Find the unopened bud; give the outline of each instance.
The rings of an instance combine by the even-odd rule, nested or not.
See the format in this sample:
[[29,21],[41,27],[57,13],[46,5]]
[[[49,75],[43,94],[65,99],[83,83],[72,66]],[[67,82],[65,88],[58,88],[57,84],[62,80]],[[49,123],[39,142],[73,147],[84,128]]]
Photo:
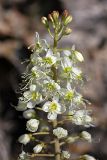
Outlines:
[[65,18],[68,16],[68,11],[66,10],[64,10],[63,15]]
[[49,20],[51,20],[52,24],[54,22],[53,18],[51,14],[48,15]]
[[59,16],[59,12],[57,11],[53,11],[52,15],[54,20],[56,20],[54,21],[58,20]]
[[42,17],[42,19],[41,19],[43,24],[47,27],[49,26],[48,21],[46,17]]
[[70,15],[68,16],[67,16],[64,22],[64,25],[68,25],[72,20],[72,16]]
[[72,29],[70,28],[66,28],[64,33],[65,35],[69,35],[72,31]]
[[91,136],[91,134],[86,131],[83,131],[80,136],[82,138],[85,140],[88,140],[86,141],[91,142],[92,141]]

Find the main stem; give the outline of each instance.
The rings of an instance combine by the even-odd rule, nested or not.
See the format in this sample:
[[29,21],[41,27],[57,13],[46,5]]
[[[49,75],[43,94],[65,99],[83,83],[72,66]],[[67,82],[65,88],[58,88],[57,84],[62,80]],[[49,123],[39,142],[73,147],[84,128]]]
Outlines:
[[[61,155],[60,157],[61,152],[59,140],[60,139],[56,138],[54,139],[55,143],[55,160],[61,160]],[[55,31],[54,42],[53,47],[54,55],[56,53],[57,45],[57,34]],[[53,64],[52,68],[53,74],[53,78],[56,82],[57,80],[57,72],[55,67]],[[58,124],[57,119],[53,121],[53,128],[56,128]]]

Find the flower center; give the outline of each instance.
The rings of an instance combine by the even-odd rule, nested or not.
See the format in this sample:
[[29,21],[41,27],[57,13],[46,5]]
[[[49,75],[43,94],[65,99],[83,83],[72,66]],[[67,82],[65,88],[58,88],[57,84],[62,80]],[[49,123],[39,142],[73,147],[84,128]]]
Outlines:
[[71,71],[73,69],[70,67],[65,67],[64,70],[65,73],[67,73]]
[[54,84],[49,83],[47,84],[48,90],[54,90],[55,88]]
[[44,60],[44,62],[48,64],[52,64],[53,62],[51,57],[45,57]]
[[65,95],[65,99],[68,100],[72,100],[74,96],[74,92],[72,91],[68,91]]
[[33,100],[37,100],[37,99],[39,96],[40,95],[36,92],[33,92],[32,94],[32,98]]
[[57,107],[58,107],[56,103],[54,102],[52,102],[50,106],[50,111],[53,112],[51,111],[56,111]]

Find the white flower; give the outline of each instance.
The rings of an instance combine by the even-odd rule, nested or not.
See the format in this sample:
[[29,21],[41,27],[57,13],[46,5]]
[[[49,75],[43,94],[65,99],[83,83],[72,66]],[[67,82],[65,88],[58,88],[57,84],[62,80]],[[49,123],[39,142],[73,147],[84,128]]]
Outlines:
[[80,137],[86,140],[89,142],[91,142],[92,141],[91,134],[86,131],[83,131],[80,136],[82,136]]
[[[30,101],[31,100],[31,101],[35,101],[36,102],[35,105],[39,103],[42,101],[42,95],[38,91],[30,91],[30,90],[29,91],[26,91],[23,93],[23,95],[26,101]],[[31,108],[31,107],[28,106],[31,105],[31,103],[29,104],[29,102],[28,102],[28,104],[27,104],[27,108]],[[34,108],[32,107],[32,108]]]
[[33,84],[31,85],[30,86],[30,91],[32,92],[36,91],[36,86],[37,85]]
[[44,89],[46,86],[46,90],[50,91],[59,90],[60,90],[60,85],[59,87],[58,83],[55,83],[54,80],[49,80],[51,81],[44,80]]
[[75,67],[74,68],[73,66],[72,71],[75,75],[76,76],[80,76],[82,73],[83,72],[79,69]]
[[43,145],[41,144],[36,145],[33,149],[34,153],[36,153],[36,154],[41,152],[43,148]]
[[64,57],[67,56],[69,57],[71,54],[72,53],[68,50],[65,50],[63,51]]
[[43,39],[40,39],[38,32],[36,32],[35,40],[36,42],[35,41],[36,45],[36,51],[37,53],[41,53],[43,50],[46,51],[47,51],[48,45],[47,41]]
[[54,128],[53,133],[56,137],[57,135],[57,138],[61,139],[59,138],[63,138],[67,137],[68,133],[69,132],[61,127],[59,127],[55,129]]
[[74,52],[76,57],[78,61],[83,62],[84,60],[84,58],[80,52],[76,51]]
[[62,157],[65,159],[69,159],[70,157],[70,153],[67,151],[62,151]]
[[72,118],[72,122],[76,124],[77,125],[83,125],[88,127],[92,122],[92,118],[88,115],[86,110],[80,110],[76,111]]
[[27,156],[26,152],[22,151],[19,155],[20,160],[24,160],[28,157]]
[[30,119],[29,121],[28,119],[26,126],[27,126],[27,130],[31,132],[36,132],[38,128],[39,124],[39,120],[35,119]]
[[35,101],[29,101],[27,104],[27,108],[31,109],[35,107],[36,104]]
[[25,145],[30,142],[30,136],[28,134],[24,134],[20,136],[18,140],[19,142]]
[[97,160],[95,158],[89,155],[85,155],[81,157],[85,159],[82,160]]
[[36,114],[35,110],[31,109],[29,109],[23,112],[23,117],[26,119],[34,118],[35,116],[35,112]]
[[16,108],[17,111],[25,111],[27,108],[27,104],[24,102],[20,100],[19,99],[18,106]]
[[70,57],[63,57],[65,58],[61,61],[61,65],[63,69],[64,73],[70,73],[72,70],[72,63],[70,59],[68,58]]
[[47,56],[43,58],[43,60],[47,67],[49,67],[56,63],[57,59],[53,54],[52,50],[49,49],[46,55]]
[[43,106],[42,108],[44,112],[48,112],[48,119],[53,120],[55,120],[57,118],[57,114],[61,114],[61,105],[55,100],[51,101],[53,102],[50,101],[46,102]]
[[78,105],[83,103],[83,98],[81,94],[78,94],[74,99],[74,103],[76,103]]

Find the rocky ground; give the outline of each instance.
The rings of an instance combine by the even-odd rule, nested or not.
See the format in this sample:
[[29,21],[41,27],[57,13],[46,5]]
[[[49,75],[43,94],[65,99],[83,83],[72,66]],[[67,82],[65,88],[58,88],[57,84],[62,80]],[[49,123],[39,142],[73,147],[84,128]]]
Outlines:
[[[93,129],[88,130],[93,133],[94,139],[93,147],[88,145],[86,150],[86,146],[77,144],[70,146],[71,150],[81,153],[89,152],[96,156],[100,160],[107,160],[107,128],[106,130],[107,124],[107,0],[92,0],[88,1],[84,0],[54,0],[50,2],[50,0],[29,0],[1,0],[0,3],[0,83],[0,99],[1,103],[0,120],[0,149],[5,148],[6,153],[0,152],[0,160],[9,160],[10,147],[13,142],[12,136],[14,135],[19,131],[15,128],[13,133],[14,124],[18,124],[18,117],[19,117],[12,107],[10,110],[10,103],[17,104],[17,97],[15,94],[15,90],[18,86],[18,82],[20,81],[20,74],[23,70],[25,66],[20,65],[20,61],[22,61],[30,56],[30,53],[27,48],[32,43],[34,39],[34,35],[35,31],[39,31],[43,37],[49,38],[41,24],[40,19],[41,15],[46,15],[52,11],[57,9],[61,13],[63,9],[68,9],[73,17],[73,21],[71,25],[73,31],[71,35],[67,40],[63,40],[62,43],[64,45],[70,45],[75,44],[77,49],[79,49],[83,54],[85,58],[85,62],[83,66],[82,66],[84,73],[88,76],[88,80],[85,84],[83,91],[84,96],[91,101],[93,105],[91,106],[97,118],[97,127]],[[11,139],[4,144],[4,138]],[[15,138],[15,142],[17,137],[21,133],[18,133]],[[7,120],[10,125],[7,125]],[[6,157],[3,156],[6,155]]]

